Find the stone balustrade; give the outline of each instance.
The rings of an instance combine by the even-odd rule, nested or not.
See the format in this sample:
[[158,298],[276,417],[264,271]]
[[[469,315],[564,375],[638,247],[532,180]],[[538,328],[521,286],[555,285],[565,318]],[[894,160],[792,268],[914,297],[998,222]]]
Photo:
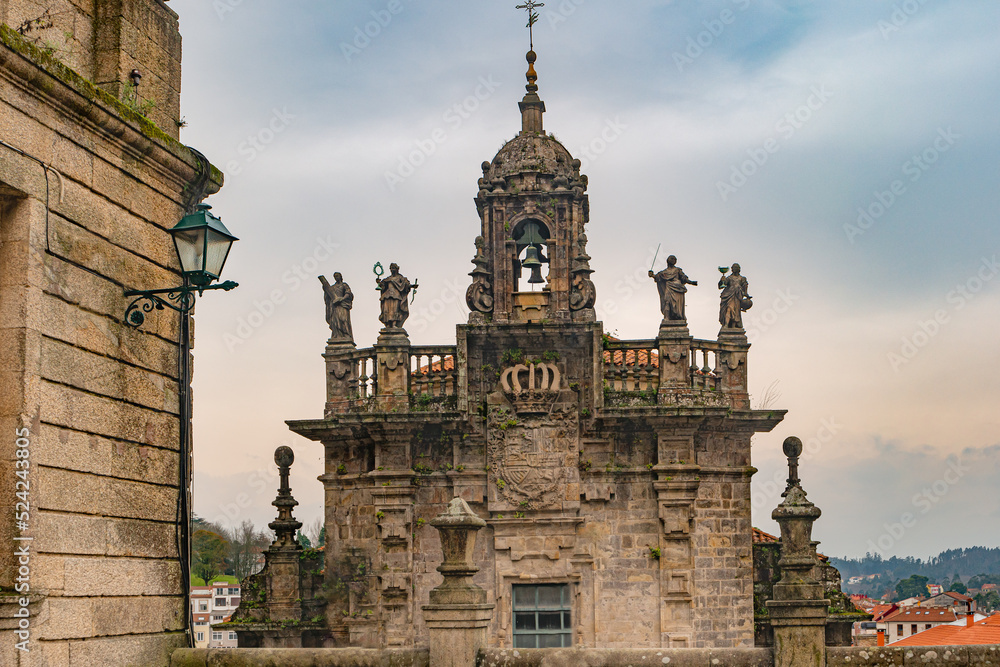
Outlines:
[[[419,411],[457,394],[456,346],[437,345],[433,346],[412,346],[393,350],[391,362],[393,371],[399,364],[410,373],[391,373],[395,376],[390,383],[385,355],[380,359],[380,348],[329,348],[325,354],[327,373],[327,415],[363,411],[382,411],[385,407],[380,399],[385,396],[409,396],[411,405]],[[398,408],[398,400],[391,406]]]
[[410,350],[410,393],[418,399],[422,396],[441,397],[456,395],[456,388],[457,369],[456,362],[456,346],[412,346]]
[[605,340],[603,353],[604,387],[607,399],[606,408],[621,405],[702,405],[744,409],[750,408],[747,387],[746,364],[748,344],[741,340],[702,340],[684,336],[634,340]]
[[606,340],[603,354],[604,362],[604,379],[606,388],[611,391],[648,392],[655,394],[659,386],[659,366],[658,343],[656,339],[618,341]]

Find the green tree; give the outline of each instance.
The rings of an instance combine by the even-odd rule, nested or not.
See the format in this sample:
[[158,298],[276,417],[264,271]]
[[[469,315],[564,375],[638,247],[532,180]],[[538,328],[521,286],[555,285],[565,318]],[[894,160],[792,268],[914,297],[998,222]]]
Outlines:
[[977,594],[974,599],[977,605],[977,609],[980,613],[989,614],[1000,610],[1000,594],[996,591],[987,591],[989,592]]
[[311,542],[307,536],[299,530],[297,534],[297,541],[306,549],[312,548]]
[[223,572],[226,566],[226,558],[230,550],[229,542],[217,533],[204,529],[199,529],[192,535],[193,569],[194,573],[209,583],[212,578]]
[[318,538],[318,542],[317,547],[323,547],[325,544],[325,525],[323,525],[320,530]]
[[895,587],[896,601],[911,597],[926,596],[927,590],[928,577],[914,574],[908,578],[900,580]]
[[951,585],[948,590],[950,591],[957,592],[962,594],[966,594],[968,590],[967,586],[963,583],[962,583],[960,579],[956,579]]

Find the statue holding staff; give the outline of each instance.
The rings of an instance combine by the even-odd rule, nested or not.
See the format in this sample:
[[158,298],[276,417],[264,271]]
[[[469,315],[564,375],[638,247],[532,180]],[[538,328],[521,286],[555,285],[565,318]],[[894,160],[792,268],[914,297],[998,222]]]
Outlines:
[[674,255],[670,255],[667,260],[667,268],[655,274],[651,269],[647,274],[655,280],[659,292],[660,302],[660,307],[664,323],[686,321],[685,306],[685,294],[687,290],[686,285],[698,286],[697,282],[689,279],[682,269],[676,266],[677,259]]
[[319,279],[323,286],[326,309],[326,318],[331,330],[331,342],[354,342],[350,316],[350,312],[352,308],[354,296],[348,284],[344,282],[341,273],[337,272],[333,274],[335,283],[331,285],[325,277],[321,275]]
[[723,274],[718,286],[721,290],[720,323],[724,329],[743,329],[742,312],[748,310],[752,307],[752,300],[748,293],[748,283],[746,278],[741,275],[741,266],[736,262],[731,266],[732,273],[726,276],[726,267],[719,267]]
[[411,284],[409,280],[399,273],[399,266],[393,262],[390,266],[390,276],[385,278],[376,277],[376,290],[381,292],[380,300],[381,304],[381,313],[379,319],[387,329],[401,328],[409,315],[409,310],[407,298],[411,291],[415,292],[418,287],[416,283]]

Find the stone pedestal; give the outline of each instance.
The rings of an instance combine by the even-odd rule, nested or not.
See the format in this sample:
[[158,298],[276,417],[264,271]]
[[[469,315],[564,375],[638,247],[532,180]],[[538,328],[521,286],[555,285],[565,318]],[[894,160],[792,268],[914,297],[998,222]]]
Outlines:
[[743,329],[721,329],[719,336],[719,341],[721,349],[718,353],[718,361],[716,371],[720,378],[720,391],[730,396],[735,408],[750,409],[747,366],[748,350],[750,345]]
[[825,630],[829,602],[822,600],[771,600],[766,603],[774,634],[774,667],[826,667]]
[[686,320],[662,320],[657,339],[659,360],[660,386],[660,393],[669,393],[670,389],[687,388],[689,384],[690,351],[692,338],[688,329]]
[[356,395],[358,390],[357,361],[353,353],[357,351],[355,344],[350,341],[337,341],[330,339],[327,344],[323,355],[326,369],[327,399],[326,412],[344,412],[350,404],[352,394]]
[[494,605],[487,602],[487,592],[472,582],[472,577],[479,569],[473,563],[476,532],[487,524],[474,514],[464,500],[455,497],[449,504],[447,511],[429,522],[439,531],[444,558],[437,570],[444,576],[444,582],[429,593],[430,603],[422,607],[429,632],[430,664],[436,667],[468,667],[475,664],[478,650],[486,646],[488,626],[492,618]]
[[300,581],[300,560],[302,547],[297,544],[297,548],[291,547],[271,548],[265,554],[268,570],[267,586],[268,590],[267,600],[268,616],[270,621],[300,621],[302,616]]
[[766,602],[774,633],[774,667],[826,667],[825,629],[829,603],[824,597],[823,585],[813,578],[813,570],[818,563],[811,533],[813,524],[822,512],[808,500],[798,478],[798,458],[802,450],[802,443],[798,438],[790,437],[784,441],[783,450],[788,458],[789,476],[783,502],[773,512],[771,517],[779,523],[781,530],[781,558],[779,562],[783,578],[773,587],[773,599]]
[[380,332],[375,346],[377,370],[377,400],[380,411],[388,412],[409,410],[409,388],[410,364],[409,357],[410,343],[406,331],[401,328],[382,328]]

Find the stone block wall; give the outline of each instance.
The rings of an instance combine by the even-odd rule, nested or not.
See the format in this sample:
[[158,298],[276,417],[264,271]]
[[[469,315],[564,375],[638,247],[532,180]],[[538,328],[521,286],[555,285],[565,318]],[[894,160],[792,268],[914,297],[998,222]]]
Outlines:
[[974,645],[969,646],[901,647],[840,647],[827,649],[826,661],[827,667],[877,667],[900,666],[942,667],[949,665],[966,665],[980,667],[995,667],[1000,665],[1000,645]]
[[[0,645],[0,665],[166,665],[171,649],[182,644],[185,611],[177,544],[179,484],[178,316],[171,311],[154,312],[141,331],[124,325],[125,288],[148,289],[178,285],[180,280],[168,229],[183,215],[185,191],[200,166],[190,151],[6,27],[0,47],[0,139],[52,167],[47,173],[35,160],[0,144],[0,481],[0,588],[9,594],[17,572],[10,547],[16,534],[30,535],[30,588],[42,597],[31,620],[30,654],[15,651],[11,640]],[[30,522],[25,532],[14,523],[15,429],[27,429],[30,441],[29,476]],[[221,187],[221,173],[213,170],[209,193]],[[1,5],[8,14],[25,6],[9,1]]]
[[137,105],[150,101],[155,105],[144,113],[171,137],[177,138],[179,133],[181,73],[181,39],[178,28],[178,15],[161,0],[15,0],[1,0],[0,5],[0,22],[23,34],[24,38],[43,51],[64,63],[78,74],[118,99],[126,98],[126,84],[130,84],[129,73],[137,68],[142,74]]
[[429,523],[455,495],[464,498],[488,523],[477,541],[475,561],[481,569],[474,581],[488,591],[497,611],[488,633],[491,646],[510,647],[512,583],[569,583],[573,601],[574,644],[606,648],[753,646],[751,537],[748,450],[749,436],[662,437],[650,423],[614,436],[620,424],[609,423],[583,440],[573,512],[518,511],[518,506],[494,508],[484,463],[486,444],[462,422],[447,414],[428,413],[415,425],[402,415],[390,424],[373,421],[326,441],[326,545],[327,623],[344,644],[372,647],[427,644],[421,609],[429,590],[439,584],[440,543]]
[[683,667],[770,667],[775,664],[772,652],[766,649],[743,648],[739,649],[671,649],[657,650],[623,649],[604,650],[598,649],[539,649],[511,650],[485,649],[480,651],[477,667],[560,667],[567,665],[593,667],[629,667],[636,665]]

